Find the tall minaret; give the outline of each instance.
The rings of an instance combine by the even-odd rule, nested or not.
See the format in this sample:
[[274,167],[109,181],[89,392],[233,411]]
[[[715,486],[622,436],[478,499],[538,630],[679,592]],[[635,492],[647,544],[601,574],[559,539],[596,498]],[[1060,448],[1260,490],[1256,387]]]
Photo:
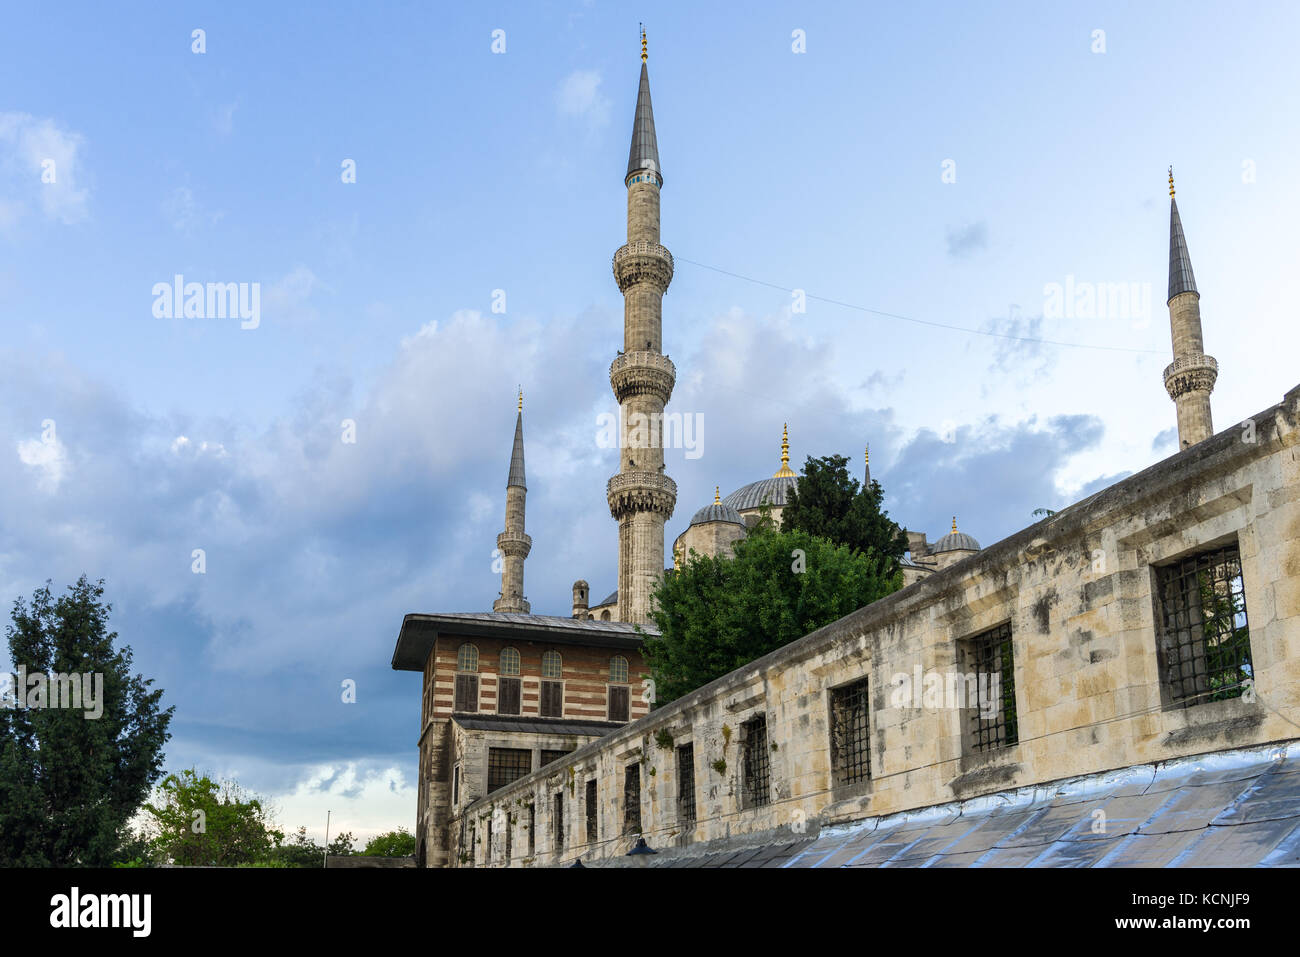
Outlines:
[[864,446],[864,488],[870,489],[872,481],[871,476],[869,462],[869,444]]
[[624,349],[610,367],[610,383],[621,410],[620,470],[607,484],[607,497],[612,516],[619,522],[618,613],[623,622],[649,623],[650,597],[665,569],[664,525],[674,512],[676,484],[664,474],[662,414],[675,382],[675,367],[662,352],[662,298],[673,276],[673,258],[660,242],[660,191],[662,182],[648,78],[645,34],[642,30],[640,80],[625,185],[628,191],[627,242],[613,254],[613,274],[625,298]]
[[1166,391],[1176,404],[1180,448],[1185,449],[1213,435],[1210,398],[1217,376],[1217,361],[1204,353],[1198,294],[1174,193],[1174,178],[1170,167],[1169,184],[1171,203],[1168,305],[1170,315],[1174,360],[1163,372]]
[[514,441],[508,475],[505,530],[497,536],[497,547],[503,556],[501,596],[493,603],[493,612],[530,612],[530,603],[523,597],[523,580],[524,562],[531,549],[531,537],[525,533],[525,510],[526,488],[522,426],[522,390],[520,390]]

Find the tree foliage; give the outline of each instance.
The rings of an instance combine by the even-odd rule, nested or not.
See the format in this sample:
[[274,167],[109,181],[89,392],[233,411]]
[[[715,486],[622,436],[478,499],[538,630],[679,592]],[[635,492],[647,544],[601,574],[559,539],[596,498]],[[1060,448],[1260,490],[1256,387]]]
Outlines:
[[848,474],[846,456],[833,455],[817,458],[809,457],[783,510],[781,529],[785,532],[800,530],[847,547],[861,554],[874,554],[885,560],[880,571],[887,574],[897,570],[899,560],[908,548],[906,536],[882,508],[883,491],[878,480],[864,486]]
[[179,865],[235,866],[261,860],[282,843],[284,834],[276,829],[262,800],[247,795],[234,781],[215,781],[206,774],[201,776],[192,768],[167,776],[159,787],[154,799],[144,807],[150,819],[151,844],[157,859]]
[[762,521],[734,547],[734,557],[710,557],[691,552],[681,568],[666,573],[655,594],[651,616],[661,633],[647,638],[644,646],[660,701],[670,701],[896,590],[902,583],[896,561],[873,551],[857,551],[802,530],[778,531]]
[[48,583],[34,592],[30,603],[16,599],[7,631],[9,655],[15,669],[21,666],[30,674],[102,674],[102,714],[95,719],[84,710],[62,707],[0,709],[0,866],[107,866],[127,836],[127,824],[162,773],[163,749],[174,708],[160,709],[162,689],[151,689],[152,680],[131,673],[132,653],[129,645],[115,651],[116,634],[107,630],[111,606],[103,601],[103,582],[90,583],[84,575],[56,599]]
[[366,856],[397,857],[411,856],[415,854],[416,848],[416,837],[400,826],[396,831],[387,832],[376,836],[369,841],[361,853]]

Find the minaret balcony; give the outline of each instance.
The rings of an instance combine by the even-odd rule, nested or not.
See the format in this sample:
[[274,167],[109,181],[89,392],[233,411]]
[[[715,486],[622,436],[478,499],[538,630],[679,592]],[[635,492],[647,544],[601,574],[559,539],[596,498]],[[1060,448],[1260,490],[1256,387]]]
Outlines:
[[615,278],[621,292],[625,293],[633,285],[643,282],[651,283],[661,295],[667,290],[674,273],[674,263],[671,254],[667,248],[657,243],[641,240],[621,246],[613,256],[612,265]]
[[675,507],[677,487],[672,479],[658,471],[628,471],[612,476],[607,483],[607,496],[612,516],[618,521],[630,514],[641,512],[654,512],[663,515],[665,519],[670,518]]
[[531,537],[525,533],[517,533],[509,531],[504,531],[497,536],[497,548],[504,555],[514,557],[526,558],[531,550]]
[[610,383],[617,401],[621,404],[629,398],[644,395],[653,395],[666,404],[675,383],[675,366],[668,357],[656,352],[639,351],[622,354],[615,358],[609,370]]
[[1217,362],[1212,356],[1196,353],[1177,357],[1174,362],[1165,368],[1163,376],[1166,389],[1171,399],[1176,399],[1190,392],[1201,391],[1209,393],[1213,388],[1218,374]]

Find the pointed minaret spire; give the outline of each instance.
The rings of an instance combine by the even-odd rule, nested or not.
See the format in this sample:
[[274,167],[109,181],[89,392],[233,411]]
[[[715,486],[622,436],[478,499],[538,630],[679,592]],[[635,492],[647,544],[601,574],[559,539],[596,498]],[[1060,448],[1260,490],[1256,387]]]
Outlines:
[[871,477],[869,461],[869,444],[864,446],[864,488],[870,488],[871,484]]
[[517,486],[526,490],[523,437],[522,432],[522,390],[519,391],[518,409],[514,440],[509,470],[507,487]]
[[795,473],[789,468],[789,453],[788,430],[788,424],[783,424],[783,429],[782,450],[781,459],[782,465],[780,469],[774,473],[773,477],[795,477]]
[[1169,172],[1169,191],[1171,199],[1170,239],[1168,296],[1166,300],[1172,300],[1175,296],[1188,292],[1197,293],[1195,280],[1175,196],[1173,175],[1171,166]]
[[505,529],[497,538],[497,547],[502,563],[502,583],[500,596],[493,604],[493,612],[530,613],[530,603],[523,597],[523,578],[524,562],[531,549],[531,538],[525,532],[526,485],[522,425],[522,388],[518,394],[518,409],[507,486]]
[[1217,361],[1205,354],[1199,305],[1199,299],[1182,224],[1175,198],[1173,174],[1170,166],[1169,187],[1171,201],[1168,299],[1174,360],[1164,371],[1163,378],[1167,392],[1176,405],[1180,448],[1185,449],[1213,435],[1210,396],[1217,378]]
[[647,173],[653,175],[658,186],[662,186],[662,171],[659,164],[656,133],[649,85],[645,33],[642,29],[642,63],[625,184],[637,173]]

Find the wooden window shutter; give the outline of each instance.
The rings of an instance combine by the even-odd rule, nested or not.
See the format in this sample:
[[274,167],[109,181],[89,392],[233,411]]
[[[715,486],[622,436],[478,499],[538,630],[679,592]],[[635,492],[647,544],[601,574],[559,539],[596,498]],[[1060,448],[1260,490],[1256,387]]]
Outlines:
[[502,677],[498,679],[498,692],[497,713],[504,715],[519,715],[521,703],[521,686],[520,679]]
[[460,674],[456,676],[455,691],[454,712],[478,712],[478,675],[472,674]]
[[608,690],[609,698],[609,721],[629,721],[629,688],[625,686],[609,686]]
[[558,681],[541,681],[540,712],[543,717],[563,717],[563,683]]

